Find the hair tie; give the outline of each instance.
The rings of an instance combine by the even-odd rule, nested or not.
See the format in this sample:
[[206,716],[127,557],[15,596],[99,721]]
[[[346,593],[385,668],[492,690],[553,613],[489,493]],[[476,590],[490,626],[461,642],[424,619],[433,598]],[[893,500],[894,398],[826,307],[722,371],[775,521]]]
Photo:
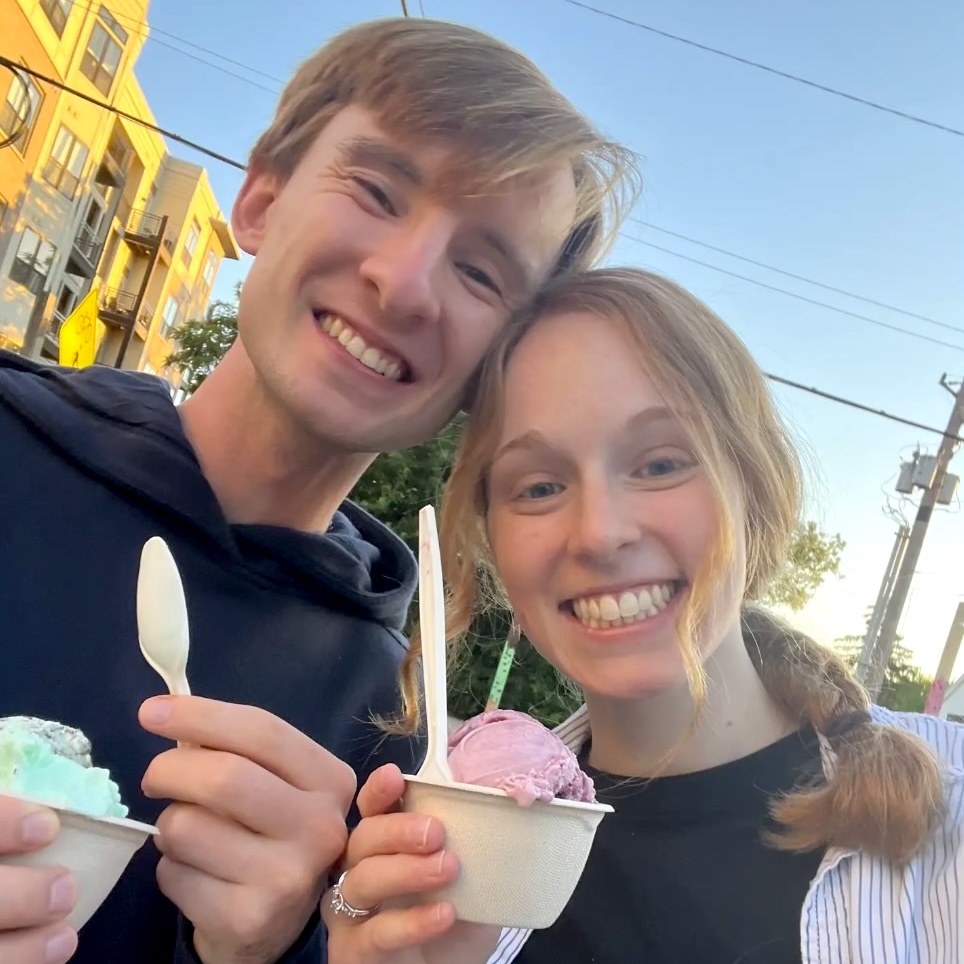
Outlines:
[[848,735],[859,726],[873,722],[870,712],[864,709],[839,714],[832,717],[821,729],[821,733],[828,741],[835,742]]

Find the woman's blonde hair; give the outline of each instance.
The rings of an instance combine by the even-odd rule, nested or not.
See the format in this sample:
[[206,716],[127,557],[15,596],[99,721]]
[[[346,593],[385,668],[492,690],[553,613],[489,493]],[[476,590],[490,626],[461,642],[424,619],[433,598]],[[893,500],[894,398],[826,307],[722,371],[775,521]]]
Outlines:
[[[439,531],[447,586],[447,629],[450,640],[460,639],[480,610],[492,601],[508,606],[490,558],[486,534],[486,476],[501,431],[505,373],[513,351],[527,331],[541,318],[564,312],[585,313],[585,324],[618,324],[638,350],[642,365],[680,418],[717,498],[718,522],[715,546],[692,581],[680,618],[680,644],[689,683],[698,707],[705,692],[699,633],[715,589],[734,556],[736,526],[742,524],[746,550],[746,588],[742,631],[749,654],[769,694],[798,725],[811,724],[828,744],[833,765],[811,785],[772,801],[772,811],[781,828],[771,839],[781,849],[804,851],[828,845],[864,849],[899,862],[908,859],[925,841],[941,815],[944,788],[938,761],[926,744],[910,734],[871,721],[868,696],[836,654],[786,626],[755,604],[784,564],[798,518],[802,494],[801,471],[795,448],[776,410],[765,377],[735,333],[706,306],[675,283],[652,273],[636,269],[607,269],[561,279],[546,290],[536,306],[510,324],[486,364],[444,496]],[[402,675],[406,720],[411,728],[418,722],[417,659],[419,647],[416,639]],[[745,512],[741,520],[730,517],[725,496],[734,476]]]
[[639,177],[633,153],[599,133],[525,56],[497,39],[466,26],[421,18],[396,18],[368,22],[341,32],[302,64],[282,93],[274,119],[252,148],[250,163],[287,179],[325,125],[346,105],[368,108],[385,131],[405,142],[442,142],[452,153],[450,188],[462,194],[488,193],[511,181],[564,164],[572,166],[579,201],[571,232],[562,250],[558,270],[590,267],[611,242],[620,219],[638,194]]

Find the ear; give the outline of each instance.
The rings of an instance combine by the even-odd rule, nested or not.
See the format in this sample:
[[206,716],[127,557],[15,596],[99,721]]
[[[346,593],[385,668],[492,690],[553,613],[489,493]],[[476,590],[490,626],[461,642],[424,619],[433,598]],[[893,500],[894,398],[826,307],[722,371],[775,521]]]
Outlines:
[[278,177],[257,164],[253,164],[249,169],[233,206],[231,220],[232,229],[241,249],[250,255],[256,256],[263,241],[270,209],[278,195],[282,186]]

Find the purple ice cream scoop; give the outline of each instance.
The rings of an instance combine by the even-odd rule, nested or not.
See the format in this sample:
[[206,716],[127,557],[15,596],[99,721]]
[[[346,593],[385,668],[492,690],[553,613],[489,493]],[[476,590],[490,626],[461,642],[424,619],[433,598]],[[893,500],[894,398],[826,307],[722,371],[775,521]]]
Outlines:
[[575,755],[557,736],[528,714],[510,710],[492,710],[474,717],[462,724],[449,738],[449,765],[455,782],[502,789],[521,806],[528,807],[536,800],[547,802],[557,798],[590,803],[597,802],[593,782],[581,769]]

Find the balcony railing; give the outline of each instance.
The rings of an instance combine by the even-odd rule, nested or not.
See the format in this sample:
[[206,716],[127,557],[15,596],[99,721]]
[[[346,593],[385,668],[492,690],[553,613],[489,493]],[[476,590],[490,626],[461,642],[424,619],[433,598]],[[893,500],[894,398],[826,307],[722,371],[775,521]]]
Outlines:
[[100,303],[100,314],[105,322],[116,327],[125,327],[134,321],[134,312],[137,300],[137,294],[131,291],[117,288],[106,288],[101,290]]
[[132,209],[124,231],[126,236],[153,241],[157,240],[162,229],[163,219],[160,215],[149,213],[142,209]]
[[59,333],[67,317],[56,310],[53,313],[50,325],[46,333],[47,338],[55,343],[59,343]]
[[145,335],[150,326],[156,312],[154,305],[147,301],[143,301],[135,317],[135,311],[137,300],[137,293],[129,290],[114,288],[108,288],[101,291],[100,300],[100,316],[104,322],[115,327],[126,327],[132,324],[143,327]]
[[74,249],[84,257],[89,263],[96,264],[96,260],[97,254],[102,242],[88,225],[82,224],[74,239],[73,244]]

